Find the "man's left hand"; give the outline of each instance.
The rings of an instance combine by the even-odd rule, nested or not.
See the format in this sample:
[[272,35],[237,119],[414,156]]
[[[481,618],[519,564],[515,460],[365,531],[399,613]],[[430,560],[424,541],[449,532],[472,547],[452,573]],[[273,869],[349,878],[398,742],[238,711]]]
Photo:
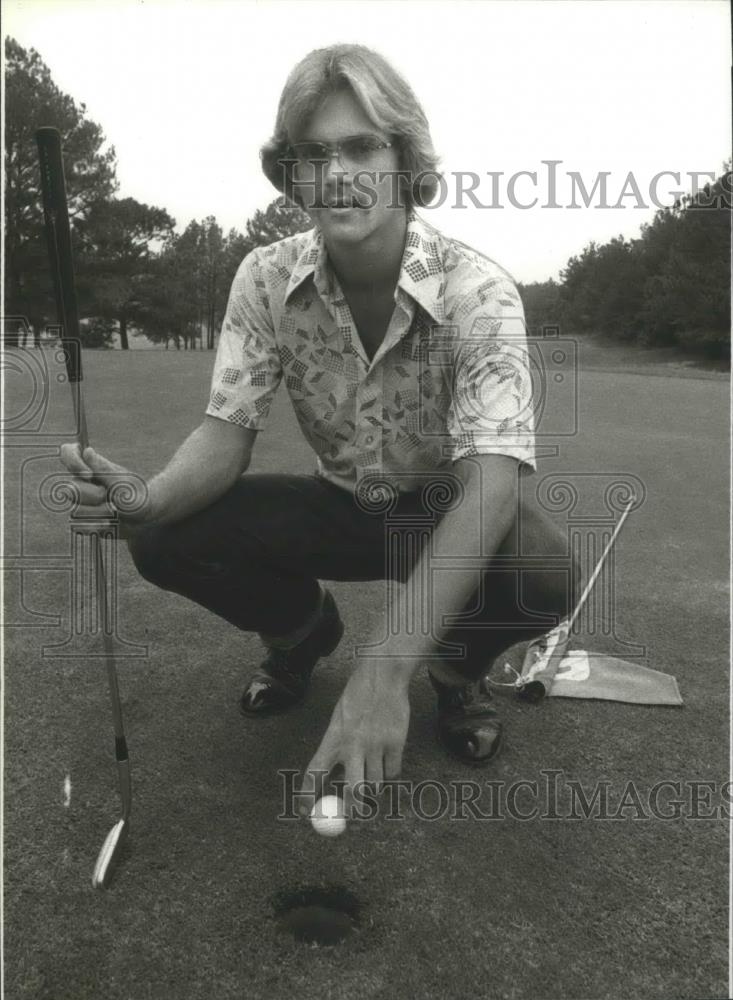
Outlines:
[[408,692],[410,671],[398,668],[394,661],[380,659],[360,663],[352,674],[334,710],[327,730],[315,755],[308,766],[298,798],[299,811],[306,814],[320,795],[323,777],[339,765],[345,770],[344,802],[348,812],[353,802],[354,789],[362,782],[373,784],[378,788],[382,782],[399,776],[409,721],[409,701]]

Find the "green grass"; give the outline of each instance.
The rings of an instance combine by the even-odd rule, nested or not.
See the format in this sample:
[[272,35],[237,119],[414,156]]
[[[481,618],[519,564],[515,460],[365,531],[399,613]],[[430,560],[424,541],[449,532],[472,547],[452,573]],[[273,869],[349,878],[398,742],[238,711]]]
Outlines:
[[[382,583],[333,584],[348,629],[343,645],[317,671],[308,703],[284,718],[244,722],[236,709],[244,678],[261,653],[259,643],[178,596],[161,593],[137,577],[125,548],[120,551],[120,631],[126,641],[148,644],[148,658],[123,660],[119,666],[133,770],[133,829],[126,860],[107,894],[91,889],[92,864],[118,809],[106,684],[101,662],[42,658],[40,649],[68,632],[68,590],[64,570],[50,569],[50,559],[68,554],[68,516],[44,510],[35,498],[40,480],[57,469],[58,439],[15,435],[6,451],[6,556],[34,557],[40,569],[26,574],[22,611],[15,572],[7,573],[7,620],[5,661],[5,990],[11,1000],[309,998],[608,998],[727,997],[727,824],[715,820],[420,821],[354,823],[343,837],[326,841],[299,823],[279,821],[278,768],[303,768],[314,751],[349,672],[349,648],[367,638],[379,617]],[[542,780],[542,769],[560,770],[562,782],[608,780],[618,796],[631,779],[643,795],[660,779],[723,782],[727,776],[728,684],[727,383],[723,380],[590,370],[581,371],[579,431],[539,472],[634,473],[646,484],[647,501],[623,528],[617,559],[619,637],[648,647],[648,665],[676,675],[686,703],[682,710],[553,699],[535,707],[504,697],[499,704],[508,735],[506,751],[489,772],[469,772],[444,756],[433,740],[432,698],[424,676],[415,678],[403,777],[415,779]],[[90,432],[98,451],[147,475],[158,469],[198,421],[207,398],[211,353],[85,353]],[[272,912],[275,895],[302,884],[339,882],[360,897],[361,929],[336,949],[304,946],[278,934]],[[298,432],[283,389],[259,443],[252,469],[310,472],[315,461]],[[46,431],[68,423],[68,387],[54,381]],[[19,371],[8,374],[6,415],[18,412],[29,397],[27,378]],[[65,775],[72,783],[71,804],[62,804]],[[38,615],[61,617],[56,627]]]

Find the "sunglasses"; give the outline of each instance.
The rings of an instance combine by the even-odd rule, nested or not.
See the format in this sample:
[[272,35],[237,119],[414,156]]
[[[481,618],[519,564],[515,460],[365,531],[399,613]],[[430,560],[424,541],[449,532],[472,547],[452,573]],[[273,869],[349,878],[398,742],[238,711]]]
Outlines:
[[380,151],[394,147],[393,143],[370,134],[361,134],[347,137],[335,143],[327,143],[309,140],[291,144],[290,150],[299,165],[318,167],[330,162],[335,154],[341,167],[347,171],[367,169],[378,161]]

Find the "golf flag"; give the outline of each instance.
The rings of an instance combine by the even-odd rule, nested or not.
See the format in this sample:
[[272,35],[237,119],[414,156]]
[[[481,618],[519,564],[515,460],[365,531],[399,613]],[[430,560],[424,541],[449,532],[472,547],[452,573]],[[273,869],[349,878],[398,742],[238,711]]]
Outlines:
[[682,706],[683,702],[676,679],[672,676],[622,659],[599,653],[593,653],[583,650],[573,650],[566,653],[559,665],[547,694],[551,697],[562,697],[610,700],[638,704]]

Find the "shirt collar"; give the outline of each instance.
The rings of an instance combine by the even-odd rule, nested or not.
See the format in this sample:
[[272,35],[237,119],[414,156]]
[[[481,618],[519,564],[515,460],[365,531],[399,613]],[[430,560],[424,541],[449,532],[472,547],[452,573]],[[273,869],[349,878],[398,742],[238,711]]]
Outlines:
[[286,302],[290,296],[307,278],[315,273],[317,268],[320,275],[322,273],[325,260],[325,248],[321,232],[316,227],[306,233],[304,247],[293,268],[285,293]]
[[[438,322],[444,320],[444,273],[440,237],[439,233],[428,223],[417,215],[414,210],[409,212],[405,246],[397,287],[405,292]],[[292,271],[285,294],[286,301],[293,292],[311,276],[317,289],[322,295],[332,286],[326,248],[321,231],[316,228],[308,232],[304,247]]]

